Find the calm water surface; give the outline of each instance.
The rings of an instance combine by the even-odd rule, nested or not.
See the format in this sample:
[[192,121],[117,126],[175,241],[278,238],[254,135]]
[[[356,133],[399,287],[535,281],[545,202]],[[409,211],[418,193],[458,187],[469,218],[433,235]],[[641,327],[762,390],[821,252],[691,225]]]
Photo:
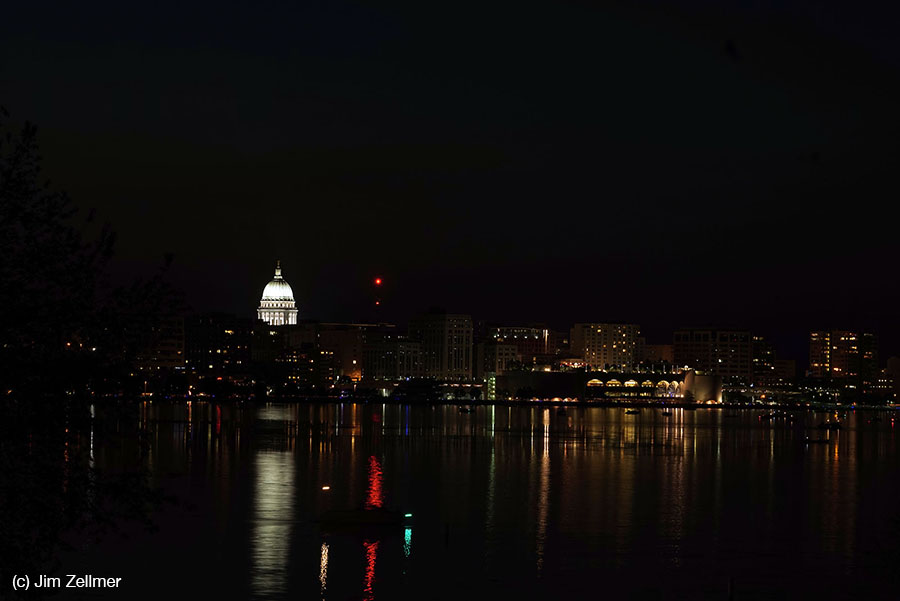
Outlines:
[[[64,558],[62,571],[124,577],[125,590],[96,597],[145,599],[196,597],[254,599],[436,599],[501,595],[523,598],[728,599],[730,586],[735,599],[900,599],[895,566],[900,565],[900,451],[893,420],[868,421],[875,414],[849,413],[841,431],[822,434],[814,426],[831,415],[796,411],[794,422],[759,420],[760,410],[675,409],[669,418],[654,408],[629,416],[620,408],[571,408],[562,416],[553,408],[482,406],[464,415],[454,406],[409,406],[370,404],[318,404],[222,405],[145,403],[138,418],[151,443],[144,455],[156,481],[175,500],[156,513],[153,533],[134,527]],[[315,519],[325,510],[369,505],[413,513],[412,525],[380,532],[325,533]],[[115,465],[128,450],[98,447],[94,453],[99,465]],[[827,444],[807,445],[806,437],[831,437]]]

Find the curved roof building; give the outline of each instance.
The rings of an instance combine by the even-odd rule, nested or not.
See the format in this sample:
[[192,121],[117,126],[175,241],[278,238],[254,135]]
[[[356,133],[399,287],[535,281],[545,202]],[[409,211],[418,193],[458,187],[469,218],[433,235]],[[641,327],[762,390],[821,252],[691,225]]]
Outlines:
[[298,310],[297,310],[291,286],[282,278],[280,261],[276,261],[275,273],[273,279],[265,286],[258,311],[258,318],[271,325],[292,325],[297,323]]

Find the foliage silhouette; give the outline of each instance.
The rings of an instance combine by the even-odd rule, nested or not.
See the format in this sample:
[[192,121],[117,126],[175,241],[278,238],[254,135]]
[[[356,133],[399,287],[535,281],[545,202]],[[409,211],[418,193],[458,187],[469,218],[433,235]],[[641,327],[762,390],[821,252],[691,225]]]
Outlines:
[[[92,211],[83,216],[65,193],[56,191],[42,178],[36,127],[28,122],[16,132],[9,127],[9,115],[0,108],[0,370],[0,568],[7,592],[12,574],[52,574],[66,541],[84,541],[98,538],[125,520],[139,519],[149,526],[148,515],[163,498],[152,486],[143,459],[144,441],[134,402],[105,398],[101,394],[125,390],[138,352],[153,335],[154,326],[163,316],[175,314],[181,307],[180,297],[164,279],[171,257],[156,275],[124,287],[109,286],[107,272],[116,237],[109,226],[98,224]],[[107,444],[131,449],[120,454],[116,468],[101,467],[93,460],[93,446]],[[20,596],[35,598],[42,594],[33,588]]]

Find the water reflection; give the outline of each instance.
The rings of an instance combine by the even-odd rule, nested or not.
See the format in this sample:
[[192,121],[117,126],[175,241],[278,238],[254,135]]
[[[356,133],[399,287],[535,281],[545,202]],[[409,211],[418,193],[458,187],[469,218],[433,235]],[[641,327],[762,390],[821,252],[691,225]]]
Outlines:
[[546,538],[547,524],[547,516],[549,504],[549,481],[550,477],[549,432],[549,409],[545,409],[543,417],[544,434],[542,442],[542,449],[540,463],[540,472],[538,498],[537,533],[536,539],[537,573],[541,573],[544,563],[544,546]]
[[319,576],[321,597],[324,599],[326,594],[327,584],[328,555],[329,547],[327,543],[323,542],[321,547],[320,558],[320,569]]
[[[438,596],[502,584],[520,598],[549,598],[545,587],[587,589],[603,578],[608,596],[630,598],[629,586],[651,572],[668,581],[677,598],[723,598],[728,576],[804,596],[811,583],[819,599],[841,598],[840,591],[817,586],[809,578],[786,581],[785,565],[794,573],[839,573],[854,577],[875,560],[861,556],[866,540],[884,535],[888,521],[897,514],[894,501],[882,491],[900,465],[892,420],[867,423],[849,415],[842,431],[819,434],[814,426],[831,415],[800,412],[792,423],[758,420],[759,412],[729,410],[728,420],[720,409],[674,410],[668,416],[647,408],[638,415],[626,415],[621,408],[569,408],[565,414],[539,407],[479,407],[475,413],[460,414],[455,406],[396,406],[379,404],[222,406],[196,401],[189,405],[142,404],[139,418],[150,444],[144,459],[161,477],[180,471],[197,492],[198,517],[214,535],[191,543],[196,558],[231,553],[232,578],[253,598],[387,599]],[[413,534],[408,524],[378,533],[323,534],[316,520],[324,510],[348,507],[415,511],[416,553],[411,553]],[[99,438],[82,442],[100,470],[112,459]],[[168,569],[164,552],[146,560],[159,572]],[[828,436],[829,443],[807,446],[805,438]],[[865,582],[878,582],[882,574],[867,572]]]
[[293,524],[296,517],[295,508],[294,456],[288,452],[260,451],[256,456],[255,468],[256,472],[251,535],[251,589],[255,597],[270,598],[287,592],[287,570]]
[[382,471],[381,466],[378,460],[375,456],[370,456],[368,460],[368,491],[365,505],[367,509],[383,508]]
[[366,540],[363,544],[365,551],[366,562],[363,592],[364,594],[363,599],[370,601],[374,599],[375,568],[379,543],[379,541],[370,541]]

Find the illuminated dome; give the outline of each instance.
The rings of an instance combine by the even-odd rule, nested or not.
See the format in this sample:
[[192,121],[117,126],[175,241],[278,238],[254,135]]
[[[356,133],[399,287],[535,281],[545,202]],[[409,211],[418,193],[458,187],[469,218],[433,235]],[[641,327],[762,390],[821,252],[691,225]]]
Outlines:
[[265,286],[258,311],[258,318],[272,325],[289,325],[296,324],[298,311],[294,299],[292,287],[282,278],[280,261],[276,261],[275,274],[273,279]]
[[264,289],[261,301],[285,301],[292,302],[294,301],[292,288],[280,275],[276,275],[276,278],[269,282]]

